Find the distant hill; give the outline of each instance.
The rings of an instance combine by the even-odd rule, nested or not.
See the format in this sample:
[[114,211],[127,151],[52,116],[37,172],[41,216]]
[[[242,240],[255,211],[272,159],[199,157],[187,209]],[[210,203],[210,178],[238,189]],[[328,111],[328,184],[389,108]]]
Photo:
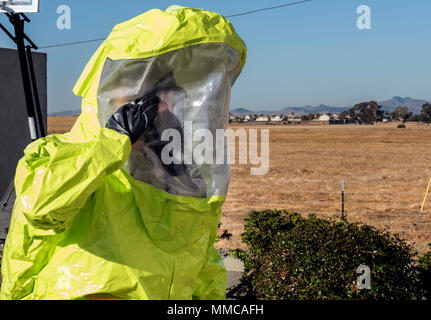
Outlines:
[[[229,111],[234,115],[257,114],[277,114],[288,115],[292,113],[292,112],[297,115],[323,113],[334,113],[338,114],[352,107],[353,106],[339,107],[334,107],[321,104],[318,106],[309,106],[309,105],[301,107],[289,107],[274,111],[262,110],[258,111],[254,110],[249,110],[245,108],[237,108]],[[430,102],[423,100],[406,97],[404,98],[396,96],[392,98],[378,103],[383,107],[383,109],[391,112],[395,110],[396,107],[401,106],[407,106],[410,112],[412,112],[419,115],[422,109],[422,105]]]
[[247,109],[243,108],[236,108],[232,110],[229,111],[234,115],[245,115],[253,113],[255,111],[251,111]]
[[428,103],[428,101],[415,99],[408,97],[403,98],[401,97],[395,96],[391,99],[379,102],[382,106],[384,110],[393,111],[396,107],[401,106],[407,106],[410,112],[412,112],[415,114],[420,114],[422,109],[422,105],[426,103]]
[[[233,115],[260,114],[277,114],[288,115],[292,113],[292,112],[297,115],[323,113],[339,113],[350,108],[351,107],[337,107],[321,104],[317,106],[311,106],[309,105],[301,107],[287,107],[280,110],[269,111],[267,110],[251,110],[241,107],[230,110]],[[406,97],[405,98],[394,96],[393,98],[379,102],[383,109],[392,112],[397,106],[407,106],[410,111],[416,114],[420,114],[423,104],[428,103],[428,101]],[[82,110],[68,110],[70,111],[65,111],[50,113],[49,116],[79,116]]]
[[346,110],[346,108],[338,107],[334,107],[321,104],[318,106],[309,106],[309,105],[302,107],[293,107],[281,109],[278,113],[285,115],[291,114],[292,112],[299,115],[314,113],[312,114],[321,113],[339,113],[345,110]]
[[230,110],[230,113],[234,115],[257,114],[277,114],[288,115],[292,113],[299,115],[307,114],[312,113],[316,114],[317,113],[339,113],[347,109],[346,108],[334,107],[324,105],[320,104],[319,106],[315,106],[293,107],[289,107],[276,111],[270,111],[266,110],[256,111],[250,110],[243,108],[238,108]]
[[49,113],[48,116],[66,116],[79,116],[81,114],[81,110],[76,110],[70,111],[70,110],[68,111],[64,111],[52,113]]

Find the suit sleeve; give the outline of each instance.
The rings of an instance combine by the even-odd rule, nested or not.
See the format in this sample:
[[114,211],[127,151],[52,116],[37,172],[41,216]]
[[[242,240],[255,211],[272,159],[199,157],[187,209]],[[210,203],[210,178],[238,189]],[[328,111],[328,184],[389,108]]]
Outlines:
[[130,139],[126,136],[107,128],[103,128],[98,131],[97,135],[89,140],[81,142],[67,142],[67,135],[51,135],[37,140],[28,145],[24,152],[24,157],[19,161],[15,178],[15,187],[17,198],[20,203],[23,213],[29,222],[36,228],[61,230],[66,227],[92,194],[101,185],[103,177],[121,168],[129,156],[131,149]]

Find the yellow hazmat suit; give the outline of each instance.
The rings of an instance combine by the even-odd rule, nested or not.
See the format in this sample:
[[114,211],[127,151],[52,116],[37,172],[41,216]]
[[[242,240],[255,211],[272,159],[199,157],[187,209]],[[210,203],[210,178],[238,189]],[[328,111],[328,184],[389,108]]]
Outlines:
[[[19,161],[15,178],[16,200],[3,257],[0,299],[84,299],[98,295],[121,299],[225,299],[226,271],[220,256],[213,247],[230,176],[229,166],[225,164],[192,163],[182,177],[172,176],[157,160],[148,156],[147,139],[132,145],[127,136],[104,127],[108,118],[122,104],[140,96],[169,74],[182,94],[173,97],[171,110],[183,127],[188,122],[191,134],[204,128],[215,134],[215,130],[224,128],[227,121],[231,88],[245,64],[246,47],[228,20],[216,13],[173,5],[165,11],[152,10],[116,26],[90,60],[74,88],[74,93],[82,97],[82,112],[71,131],[64,134],[53,134],[32,143],[25,149],[23,158]],[[198,144],[184,132],[184,143],[192,149]]]

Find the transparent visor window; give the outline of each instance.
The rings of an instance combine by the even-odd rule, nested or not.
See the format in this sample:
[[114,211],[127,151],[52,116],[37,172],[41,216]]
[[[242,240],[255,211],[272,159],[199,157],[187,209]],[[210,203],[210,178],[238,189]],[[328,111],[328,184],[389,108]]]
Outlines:
[[[228,117],[231,87],[240,73],[240,54],[227,45],[218,43],[191,46],[150,58],[130,60],[106,60],[102,73],[98,91],[98,112],[100,124],[103,128],[112,114],[120,107],[141,97],[150,92],[156,94],[160,99],[158,114],[142,134],[137,142],[133,145],[131,154],[124,168],[134,178],[175,195],[182,195],[196,197],[207,197],[215,195],[226,195],[231,171],[227,162],[216,164],[216,149],[221,147],[216,144],[216,130],[225,128]],[[169,163],[162,156],[163,149],[174,139],[162,139],[163,131],[174,128],[181,139],[179,148],[173,149],[169,155],[177,160]],[[195,162],[196,147],[202,149],[202,141],[208,147],[212,147],[212,161]],[[196,131],[202,132],[202,128],[214,138],[204,141],[196,138]],[[227,159],[227,142],[224,138],[222,149]],[[181,150],[175,154],[173,150]]]

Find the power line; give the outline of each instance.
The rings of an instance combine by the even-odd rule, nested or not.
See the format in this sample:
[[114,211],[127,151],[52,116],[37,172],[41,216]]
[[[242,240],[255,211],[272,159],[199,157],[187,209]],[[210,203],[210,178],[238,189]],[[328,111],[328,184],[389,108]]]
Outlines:
[[245,12],[240,13],[226,16],[227,17],[234,17],[246,15],[255,13],[268,10],[276,9],[289,6],[295,5],[303,3],[313,1],[311,0],[301,0],[303,1],[299,1],[291,3],[284,4],[276,6],[263,8]]
[[101,41],[105,40],[105,38],[97,38],[99,39],[94,39],[90,40],[80,41],[65,43],[53,45],[43,46],[39,47],[39,49],[53,48],[56,47],[68,46],[77,44],[81,44],[85,43]]
[[[289,6],[296,5],[308,2],[310,2],[313,0],[301,0],[303,1],[298,1],[271,7],[267,7],[249,11],[239,13],[225,16],[227,18],[235,17],[252,14],[264,11],[277,9]],[[81,41],[72,42],[57,44],[44,46],[40,46],[39,49],[46,49],[51,48],[68,46],[87,43],[96,42],[105,40],[105,38],[96,38],[98,39],[93,39]]]

